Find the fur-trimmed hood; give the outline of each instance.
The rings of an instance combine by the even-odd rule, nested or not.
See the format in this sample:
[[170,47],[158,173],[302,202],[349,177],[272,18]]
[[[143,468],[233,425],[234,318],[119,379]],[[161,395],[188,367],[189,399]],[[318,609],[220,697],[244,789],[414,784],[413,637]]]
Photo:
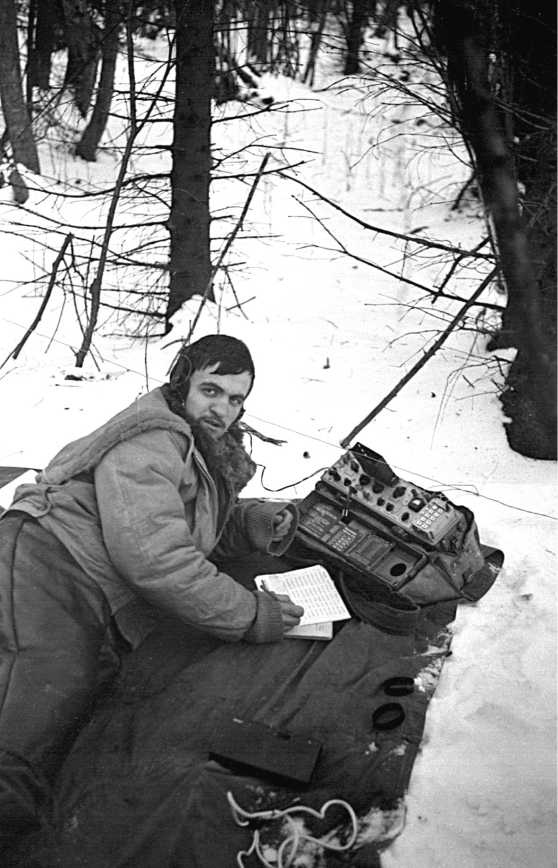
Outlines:
[[242,432],[238,428],[228,431],[219,441],[214,441],[201,429],[193,429],[184,419],[169,408],[162,389],[158,388],[138,398],[135,402],[89,434],[64,446],[38,475],[37,482],[53,485],[59,485],[78,475],[92,471],[108,451],[118,444],[134,436],[157,428],[175,431],[186,438],[188,454],[195,448],[202,456],[213,478],[219,477],[225,480],[232,493],[237,496],[254,474],[257,467],[242,446]]

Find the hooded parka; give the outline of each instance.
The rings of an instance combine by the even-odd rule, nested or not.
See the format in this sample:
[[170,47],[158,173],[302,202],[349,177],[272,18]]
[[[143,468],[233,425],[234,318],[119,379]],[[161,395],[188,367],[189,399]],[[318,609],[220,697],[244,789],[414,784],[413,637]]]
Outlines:
[[[293,537],[296,521],[286,539],[273,541],[273,518],[283,508],[296,512],[292,505],[255,500],[238,501],[234,487],[219,476],[219,486],[196,444],[189,424],[169,409],[162,390],[155,388],[92,433],[65,446],[31,484],[18,487],[12,506],[0,519],[0,853],[5,831],[8,837],[33,824],[51,778],[83,720],[98,687],[118,667],[118,652],[138,645],[163,615],[228,641],[270,642],[282,638],[283,626],[279,602],[269,595],[251,592],[218,569],[209,557],[242,555],[256,550],[281,555]],[[222,439],[224,451],[235,469],[235,478],[250,479],[255,467],[238,441],[227,432]]]

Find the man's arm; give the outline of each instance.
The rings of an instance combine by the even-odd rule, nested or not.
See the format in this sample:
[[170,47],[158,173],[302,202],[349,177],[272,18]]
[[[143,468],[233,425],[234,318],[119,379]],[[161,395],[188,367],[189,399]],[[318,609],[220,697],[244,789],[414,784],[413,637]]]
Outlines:
[[194,544],[186,519],[179,491],[184,465],[176,434],[158,429],[134,437],[116,446],[102,459],[95,472],[95,485],[102,532],[109,555],[117,570],[138,594],[157,607],[187,623],[231,641],[245,637],[254,641],[275,641],[283,635],[282,607],[278,601],[260,599],[266,595],[253,594],[216,568]]
[[230,557],[238,557],[255,551],[280,556],[288,549],[294,537],[298,521],[298,513],[294,504],[283,501],[270,501],[254,499],[240,499],[235,505],[214,552],[220,561]]

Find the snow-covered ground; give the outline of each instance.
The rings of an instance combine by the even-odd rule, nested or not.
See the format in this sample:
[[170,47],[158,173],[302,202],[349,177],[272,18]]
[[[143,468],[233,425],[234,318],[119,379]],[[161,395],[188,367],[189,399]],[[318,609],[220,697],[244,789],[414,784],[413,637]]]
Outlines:
[[[401,275],[427,287],[439,286],[451,263],[451,256],[363,228],[314,194],[310,187],[371,225],[472,250],[484,235],[483,221],[474,202],[455,212],[450,207],[469,174],[462,145],[420,102],[405,105],[398,95],[364,80],[337,81],[335,52],[323,57],[319,86],[314,91],[282,77],[267,77],[263,85],[277,100],[271,111],[214,126],[216,153],[230,154],[251,145],[223,164],[223,173],[255,172],[267,150],[271,153],[268,169],[301,162],[297,167],[261,178],[241,237],[228,255],[234,293],[224,279],[218,284],[217,303],[204,306],[193,337],[218,330],[247,340],[258,370],[245,421],[263,433],[286,441],[278,446],[253,438],[253,454],[263,469],[246,493],[302,497],[342,451],[338,443],[398,382],[456,313],[460,303],[433,298],[396,278]],[[555,866],[555,659],[556,465],[518,456],[507,446],[497,394],[510,353],[486,354],[486,337],[473,329],[478,307],[465,324],[356,438],[383,455],[402,477],[443,491],[475,512],[483,541],[505,550],[506,564],[494,587],[478,604],[459,609],[453,647],[429,710],[424,741],[410,781],[406,830],[383,856],[384,868],[514,868]],[[179,344],[199,311],[199,297],[186,304],[167,337],[129,337],[133,321],[122,322],[106,307],[83,380],[67,380],[81,336],[72,294],[57,287],[42,319],[16,361],[10,358],[0,370],[0,398],[3,407],[0,464],[40,468],[63,443],[92,429],[145,390],[161,383]],[[100,220],[107,207],[94,199],[62,199],[56,193],[108,187],[116,175],[122,140],[115,120],[104,151],[95,165],[76,160],[53,134],[41,144],[42,177],[29,180],[35,188],[24,212],[11,206],[9,188],[1,189],[2,275],[0,286],[0,366],[18,343],[37,311],[47,281],[23,284],[49,271],[69,222],[78,236],[100,238]],[[233,218],[213,224],[216,238],[238,216],[254,177],[214,183],[213,211]],[[445,290],[466,299],[490,268],[485,262],[458,270]],[[158,220],[165,210],[155,202],[135,206],[127,199],[119,212],[121,222]],[[152,276],[123,267],[108,274],[108,287],[143,288]],[[168,169],[168,155],[136,158],[134,171]],[[435,80],[412,71],[410,82],[421,96]],[[245,113],[248,107],[230,103],[221,110],[228,116]],[[138,60],[138,80],[154,71],[153,63]],[[88,278],[82,265],[73,275],[75,292]],[[387,72],[402,74],[375,44]],[[158,124],[157,141],[169,140],[170,130]],[[483,299],[501,305],[502,297],[490,290]],[[475,323],[490,329],[491,315]],[[146,132],[144,142],[154,144],[154,132]],[[114,247],[131,236],[119,232]],[[161,249],[143,258],[163,259]],[[395,276],[370,267],[372,261]]]

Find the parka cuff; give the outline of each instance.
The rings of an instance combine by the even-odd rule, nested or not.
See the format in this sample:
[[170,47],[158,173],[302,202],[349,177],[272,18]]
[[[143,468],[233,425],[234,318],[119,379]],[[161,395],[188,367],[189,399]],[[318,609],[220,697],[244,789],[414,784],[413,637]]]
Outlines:
[[[253,507],[249,509],[246,518],[246,526],[247,532],[257,551],[276,556],[280,556],[286,552],[294,538],[298,523],[298,511],[294,503],[282,501],[258,501]],[[283,510],[290,512],[294,518],[287,535],[279,540],[273,540],[273,521],[275,516]]]
[[244,639],[248,642],[256,644],[281,641],[283,634],[283,623],[280,602],[268,594],[260,592],[255,592],[254,595],[256,599],[257,607],[256,616],[252,624],[245,634]]

